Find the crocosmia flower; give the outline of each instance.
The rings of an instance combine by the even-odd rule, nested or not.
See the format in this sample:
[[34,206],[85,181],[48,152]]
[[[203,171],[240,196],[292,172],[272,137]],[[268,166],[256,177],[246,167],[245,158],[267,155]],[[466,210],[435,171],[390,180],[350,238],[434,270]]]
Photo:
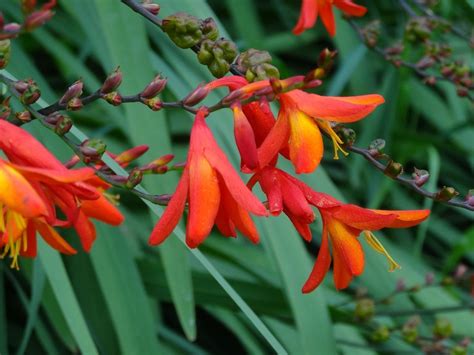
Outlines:
[[[345,204],[324,193],[317,192],[301,181],[277,168],[267,167],[254,175],[249,182],[249,186],[253,187],[258,181],[268,200],[268,209],[272,215],[278,215],[282,212],[287,215],[301,236],[308,242],[313,238],[309,225],[316,219],[310,207],[315,207],[319,210],[323,224],[322,241],[316,262],[312,271],[303,288],[303,292],[307,293],[315,289],[323,280],[332,262],[334,270],[334,281],[337,289],[342,289],[347,287],[354,276],[360,275],[364,268],[364,253],[358,239],[359,235],[363,233],[369,245],[378,252],[386,256],[389,262],[389,270],[392,271],[399,267],[372,232],[384,228],[405,228],[414,226],[420,223],[429,216],[430,210],[391,211],[387,210],[371,210],[362,208],[355,205]],[[330,243],[332,247],[332,259],[329,248]]]
[[332,5],[335,6],[348,15],[359,17],[365,15],[367,9],[364,7],[356,4],[349,0],[302,0],[302,4],[299,19],[296,25],[293,29],[293,33],[297,35],[313,27],[317,20],[318,16],[320,16],[323,23],[328,32],[331,36],[335,36],[336,28]]
[[[94,170],[90,168],[68,169],[58,160],[40,143],[26,131],[1,119],[0,122],[0,148],[9,160],[0,159],[0,245],[4,256],[9,255],[12,259],[12,266],[18,267],[18,255],[36,256],[36,231],[40,234],[49,245],[61,252],[71,254],[76,252],[59,234],[53,227],[74,227],[78,234],[84,249],[89,251],[96,236],[95,228],[90,217],[117,226],[123,221],[123,216],[113,204],[109,202],[95,185]],[[57,217],[57,208],[64,214],[64,220]]]
[[150,237],[149,243],[155,245],[163,242],[179,222],[187,201],[189,205],[186,232],[186,241],[189,247],[197,247],[209,234],[215,223],[223,235],[236,236],[236,229],[254,242],[258,242],[258,234],[249,213],[259,216],[264,216],[268,214],[266,208],[251,192],[243,182],[235,171],[224,153],[219,147],[205,121],[207,110],[202,107],[196,116],[191,133],[189,151],[185,169],[176,189],[163,215],[156,225]]
[[328,97],[307,93],[298,89],[279,95],[280,111],[275,125],[259,148],[259,160],[262,167],[268,165],[282,149],[289,148],[289,157],[293,164],[297,173],[309,173],[314,171],[321,161],[324,150],[321,130],[325,131],[331,138],[334,144],[335,156],[337,160],[337,151],[340,150],[345,153],[341,146],[342,142],[331,126],[331,122],[349,123],[357,121],[368,115],[379,105],[384,102],[383,97],[377,94],[348,97]]

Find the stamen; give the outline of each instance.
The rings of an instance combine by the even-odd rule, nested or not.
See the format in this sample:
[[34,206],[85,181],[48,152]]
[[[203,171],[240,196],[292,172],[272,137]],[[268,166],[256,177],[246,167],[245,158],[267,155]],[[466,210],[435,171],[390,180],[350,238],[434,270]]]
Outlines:
[[331,138],[333,144],[334,152],[334,159],[339,160],[338,151],[341,151],[346,157],[350,154],[344,150],[341,145],[345,143],[342,140],[333,129],[331,126],[329,121],[319,120],[318,119],[317,123],[321,129],[327,133]]
[[392,272],[397,269],[401,269],[401,266],[391,257],[387,251],[373,233],[369,231],[364,231],[364,235],[368,243],[374,250],[383,255],[386,257],[389,263],[389,272]]

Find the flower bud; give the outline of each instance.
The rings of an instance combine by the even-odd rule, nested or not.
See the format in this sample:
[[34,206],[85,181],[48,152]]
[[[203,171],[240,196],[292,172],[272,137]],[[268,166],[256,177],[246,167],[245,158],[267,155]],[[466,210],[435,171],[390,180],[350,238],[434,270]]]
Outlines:
[[203,83],[198,85],[198,87],[188,94],[182,101],[184,105],[189,106],[193,106],[197,104],[206,98],[210,91],[208,87],[204,84]]
[[27,82],[20,80],[15,82],[14,83],[14,87],[16,91],[20,94],[22,94],[27,90],[29,85],[28,82]]
[[324,73],[325,73],[329,72],[332,68],[334,63],[334,59],[337,55],[338,51],[332,51],[327,48],[326,48],[320,52],[319,57],[317,62],[318,68],[322,69]]
[[386,167],[383,173],[390,177],[395,178],[402,174],[403,172],[403,168],[402,164],[399,163],[392,160],[390,160]]
[[9,38],[4,40],[0,40],[0,69],[3,69],[8,65],[11,54],[11,46]]
[[167,154],[163,156],[162,156],[143,167],[142,170],[146,170],[150,169],[151,170],[157,167],[159,167],[164,166],[170,162],[174,159],[174,155],[172,154]]
[[375,139],[375,140],[371,142],[368,148],[369,148],[369,152],[371,156],[376,157],[383,153],[383,148],[384,150],[386,144],[385,140],[381,139]]
[[70,86],[62,97],[59,101],[59,104],[65,104],[67,103],[74,98],[77,98],[81,96],[83,92],[83,84],[82,80],[78,80]]
[[361,321],[367,321],[371,319],[375,313],[375,304],[373,300],[368,298],[364,298],[357,301],[355,309],[355,318]]
[[147,85],[144,90],[140,93],[140,97],[144,99],[151,99],[153,98],[161,92],[163,91],[167,83],[167,79],[163,78],[159,75],[157,75],[152,81],[152,82]]
[[447,338],[451,336],[453,332],[452,323],[445,319],[437,319],[434,326],[433,330],[433,334],[436,338],[441,339]]
[[441,74],[445,77],[450,77],[454,72],[454,66],[453,64],[449,64],[444,66],[441,68]]
[[474,207],[474,189],[470,189],[468,192],[468,194],[466,196],[466,202],[469,206]]
[[120,85],[122,81],[122,74],[120,70],[120,67],[117,67],[106,79],[103,84],[100,90],[100,93],[105,94],[112,93],[110,92],[116,91],[116,90]]
[[456,89],[457,95],[460,97],[467,97],[469,93],[469,89],[462,86],[458,86]]
[[201,30],[206,40],[207,39],[212,40],[214,41],[218,39],[219,33],[216,22],[215,22],[213,18],[209,17],[202,21],[201,28]]
[[201,21],[197,18],[191,15],[184,13],[178,13],[165,17],[162,22],[162,29],[179,48],[190,48],[198,44],[202,40]]
[[450,200],[459,195],[459,192],[457,191],[452,187],[447,187],[445,186],[436,194],[435,198],[436,200],[443,201],[445,202]]
[[459,264],[456,268],[456,269],[453,276],[456,281],[458,281],[462,279],[464,277],[468,270],[467,266],[463,264]]
[[114,106],[119,106],[122,102],[122,98],[120,94],[118,92],[115,91],[102,95],[102,98],[108,103]]
[[60,117],[56,123],[54,127],[54,131],[57,135],[62,136],[69,132],[73,125],[73,122],[71,118],[67,116],[60,115]]
[[10,23],[5,25],[4,25],[2,30],[0,33],[0,40],[10,39],[15,37],[19,34],[21,30],[21,26],[17,23]]
[[67,104],[66,109],[69,111],[76,111],[80,110],[83,106],[83,104],[81,99],[76,97],[76,98],[71,99]]
[[405,279],[398,279],[396,285],[396,290],[397,292],[401,292],[405,290],[406,290],[406,284],[404,280]]
[[54,12],[50,10],[39,10],[41,11],[36,11],[32,13],[25,19],[24,24],[24,29],[27,31],[31,31],[36,28],[41,26],[52,18],[54,14]]
[[437,80],[435,76],[429,76],[423,79],[423,83],[429,86],[434,86],[436,84]]
[[412,177],[415,181],[415,184],[420,187],[422,186],[429,180],[430,176],[429,172],[426,170],[420,170],[415,167],[413,172]]
[[459,345],[456,345],[450,349],[449,355],[468,355],[468,351],[467,347],[464,347],[458,344]]
[[123,166],[137,159],[148,151],[149,147],[146,145],[140,145],[135,147],[134,147],[123,152],[116,156],[114,159],[117,163]]
[[[9,102],[9,98],[6,100],[1,104],[0,105],[0,118],[1,120],[5,120],[8,119],[11,113],[11,108],[8,102]],[[7,103],[4,102],[6,101]]]
[[371,337],[372,341],[379,343],[384,342],[388,340],[390,336],[390,331],[388,327],[384,325],[382,325],[380,326],[372,332]]
[[151,13],[156,16],[159,13],[160,9],[160,5],[152,3],[146,3],[141,6]]
[[150,99],[148,99],[143,101],[145,105],[147,105],[150,109],[154,111],[160,111],[163,105],[161,100],[157,97]]
[[16,119],[24,123],[31,121],[31,115],[29,111],[20,111],[22,112],[17,112],[15,115]]
[[140,169],[136,168],[129,173],[127,180],[125,184],[125,188],[129,189],[133,189],[136,186],[142,181],[143,177],[143,173]]
[[353,129],[345,127],[341,125],[337,125],[335,130],[337,134],[342,141],[343,141],[344,145],[349,145],[349,146],[354,144],[356,140],[356,133]]
[[37,85],[33,81],[29,81],[26,90],[21,94],[20,99],[21,102],[26,105],[30,105],[34,103],[40,98],[41,94],[41,93]]
[[99,161],[102,156],[106,150],[106,144],[102,140],[95,138],[85,140],[80,146],[79,149],[83,156],[86,163]]
[[420,323],[420,319],[419,316],[415,316],[411,318],[403,325],[401,332],[403,338],[406,342],[410,343],[414,343],[418,338],[418,327]]

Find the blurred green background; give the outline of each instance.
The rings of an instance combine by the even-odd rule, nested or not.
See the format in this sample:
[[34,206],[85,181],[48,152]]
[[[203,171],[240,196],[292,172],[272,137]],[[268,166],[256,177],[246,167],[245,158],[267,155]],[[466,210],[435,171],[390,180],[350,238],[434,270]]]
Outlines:
[[[90,254],[61,257],[42,244],[38,260],[22,260],[20,272],[9,269],[7,261],[0,263],[0,354],[63,354],[67,353],[136,354],[275,353],[279,344],[263,340],[264,326],[252,324],[249,312],[241,312],[229,295],[230,288],[215,281],[200,254],[192,254],[175,235],[158,248],[148,248],[147,239],[157,216],[136,197],[121,192],[121,208],[128,219],[119,229],[96,223],[99,236]],[[409,230],[390,230],[377,234],[403,269],[388,274],[385,258],[367,248],[366,270],[345,292],[336,292],[330,274],[322,286],[307,296],[299,291],[311,269],[318,248],[320,228],[319,220],[313,225],[315,241],[306,246],[285,217],[257,221],[262,241],[257,247],[242,239],[227,239],[214,233],[199,249],[215,267],[218,276],[225,277],[247,304],[290,354],[376,354],[421,353],[419,347],[406,344],[396,332],[383,344],[372,344],[370,325],[354,322],[354,303],[335,307],[354,298],[362,287],[375,299],[387,296],[402,277],[407,285],[423,284],[426,273],[433,272],[437,280],[452,274],[459,262],[472,267],[474,260],[474,213],[425,200],[380,174],[361,157],[353,154],[334,162],[329,141],[323,164],[315,173],[302,178],[313,187],[345,201],[372,208],[397,209],[432,208],[431,218],[420,226]],[[221,34],[235,40],[241,50],[253,47],[270,51],[283,77],[307,72],[314,67],[319,52],[326,47],[340,51],[333,73],[316,92],[327,95],[383,94],[387,102],[361,123],[350,126],[358,132],[357,145],[364,147],[377,137],[387,140],[386,152],[411,171],[414,166],[430,170],[429,190],[445,185],[456,187],[463,194],[473,187],[474,149],[474,125],[472,103],[457,96],[454,86],[441,82],[433,88],[425,86],[409,69],[398,70],[362,45],[349,25],[338,16],[336,37],[331,41],[321,23],[298,38],[290,33],[299,13],[300,1],[202,0],[161,0],[162,16],[183,10],[201,18],[212,16],[219,22]],[[56,15],[46,26],[13,41],[13,55],[8,71],[18,78],[35,78],[47,103],[54,103],[68,85],[81,77],[88,93],[96,90],[109,72],[119,65],[124,74],[121,94],[137,94],[159,71],[170,80],[163,97],[169,99],[182,98],[199,83],[212,78],[191,52],[178,49],[163,34],[117,0],[60,0]],[[153,112],[137,104],[114,108],[100,101],[74,115],[76,125],[90,137],[104,137],[110,151],[117,153],[138,144],[148,144],[150,148],[143,162],[171,152],[181,161],[185,158],[192,117],[182,110]],[[397,296],[390,305],[377,305],[377,311],[417,310],[453,306],[472,301],[466,291],[458,287],[431,287],[414,294]],[[402,38],[407,17],[396,1],[359,1],[370,9],[367,16],[357,21],[361,24],[381,18],[384,38]],[[429,337],[436,317],[451,321],[456,339],[474,336],[473,315],[466,310],[424,316],[420,331]],[[220,145],[238,167],[230,112],[220,111],[208,120]],[[437,12],[470,30],[474,17],[473,2],[441,0]],[[144,186],[154,193],[172,193],[180,175],[174,173],[146,178]],[[32,123],[32,131],[65,162],[71,155],[71,150],[49,132]],[[472,65],[472,48],[455,36],[445,35],[456,56]],[[18,1],[0,1],[0,9],[8,21],[21,21]],[[395,327],[403,324],[408,317],[380,316],[374,322]],[[73,245],[79,247],[76,236],[70,235]],[[456,340],[446,342],[451,347]]]

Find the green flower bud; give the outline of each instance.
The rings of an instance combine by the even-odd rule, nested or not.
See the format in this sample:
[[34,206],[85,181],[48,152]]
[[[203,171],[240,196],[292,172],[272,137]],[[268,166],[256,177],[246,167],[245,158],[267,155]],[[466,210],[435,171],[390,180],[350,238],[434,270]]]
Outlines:
[[445,319],[437,319],[434,326],[433,331],[433,335],[438,338],[447,338],[451,336],[453,332],[453,328],[451,322]]
[[379,343],[384,342],[388,340],[390,336],[390,331],[388,327],[384,325],[382,325],[376,329],[371,335],[372,342],[373,341]]
[[364,298],[357,301],[355,311],[355,318],[361,321],[366,321],[370,320],[373,316],[375,312],[375,305],[373,300],[368,298]]
[[201,29],[202,33],[206,39],[209,39],[214,41],[218,39],[219,33],[217,26],[213,18],[208,18],[204,20],[203,20],[201,25]]
[[162,24],[162,29],[179,48],[190,48],[198,44],[202,40],[203,34],[201,29],[202,21],[195,17],[185,13],[176,13],[163,19]]
[[0,40],[0,69],[4,68],[8,65],[11,54],[11,47],[9,38],[4,40]]

